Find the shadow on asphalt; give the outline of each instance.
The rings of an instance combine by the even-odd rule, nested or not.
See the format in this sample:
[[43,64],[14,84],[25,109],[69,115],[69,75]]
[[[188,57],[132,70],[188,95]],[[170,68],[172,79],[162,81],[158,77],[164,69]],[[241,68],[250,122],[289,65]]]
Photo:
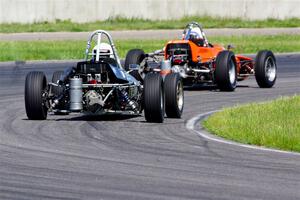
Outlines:
[[196,84],[192,86],[185,86],[184,89],[186,91],[206,91],[204,90],[215,91],[219,89],[215,86],[207,85]]
[[57,115],[49,114],[49,116],[67,116],[58,119],[48,118],[45,120],[32,120],[25,118],[24,118],[21,120],[28,121],[116,121],[132,119],[139,117],[141,115],[125,115],[119,114],[101,115],[83,115],[72,117],[71,118],[66,115]]
[[111,114],[109,115],[81,115],[76,117],[68,118],[63,118],[57,119],[54,121],[115,121],[126,120],[139,117],[139,115],[131,115],[115,114]]
[[[218,92],[222,92],[216,87],[218,86],[204,85],[199,84],[197,85],[189,86],[185,86],[184,89],[186,91],[207,91]],[[237,85],[237,88],[251,88],[247,85]]]
[[[54,120],[52,121],[100,121],[98,122],[105,121],[119,121],[130,120],[130,122],[146,124],[159,124],[163,125],[164,123],[155,123],[147,122],[144,117],[145,116],[139,115],[133,115],[115,114],[111,114],[109,115],[98,115],[100,116],[94,115],[83,115],[75,117],[69,118],[52,119]],[[173,122],[165,123],[165,125],[172,124],[176,124],[179,122],[177,121],[175,122]],[[135,120],[138,118],[142,116],[143,117],[141,121],[141,119]],[[171,118],[165,117],[165,119],[173,119],[175,118]],[[46,119],[49,120],[51,119]]]

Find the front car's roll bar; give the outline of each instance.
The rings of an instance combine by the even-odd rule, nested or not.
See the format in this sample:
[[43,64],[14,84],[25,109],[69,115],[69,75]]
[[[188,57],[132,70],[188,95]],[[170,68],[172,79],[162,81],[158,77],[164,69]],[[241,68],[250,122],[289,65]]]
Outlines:
[[87,62],[91,46],[91,43],[94,37],[97,36],[97,43],[96,48],[97,46],[96,53],[96,59],[97,63],[99,61],[100,53],[100,49],[101,39],[102,35],[105,35],[107,38],[112,49],[114,57],[118,64],[121,69],[122,67],[119,57],[117,53],[117,50],[113,42],[113,40],[109,33],[103,30],[97,30],[90,34],[87,42],[87,46],[85,52],[85,59]]

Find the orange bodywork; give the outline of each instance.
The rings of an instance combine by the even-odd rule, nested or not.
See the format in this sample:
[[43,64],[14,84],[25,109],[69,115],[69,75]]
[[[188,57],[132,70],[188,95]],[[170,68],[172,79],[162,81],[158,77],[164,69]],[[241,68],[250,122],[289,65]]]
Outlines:
[[[192,60],[194,62],[199,62],[200,57],[201,58],[201,62],[208,62],[213,59],[216,58],[217,54],[221,51],[226,49],[225,48],[219,45],[214,45],[214,47],[201,47],[197,46],[194,42],[187,40],[171,40],[173,41],[169,41],[166,46],[170,44],[189,44],[190,48],[191,48]],[[165,51],[165,59],[167,55]]]
[[[210,62],[214,62],[217,56],[221,51],[226,50],[222,45],[215,44],[208,47],[199,46],[197,45],[193,42],[189,40],[170,40],[166,45],[164,49],[168,49],[168,45],[173,44],[188,44],[190,47],[191,53],[191,57],[192,61],[196,63],[198,62],[205,63]],[[237,69],[238,76],[241,70],[242,71],[246,74],[247,74],[251,73],[254,64],[252,58],[240,55],[236,55],[235,58]],[[165,59],[168,59],[168,55],[166,50],[164,53]],[[243,70],[240,69],[243,68]]]
[[[237,71],[238,75],[245,74],[249,74],[253,73],[254,62],[253,59],[245,56],[240,55],[236,55],[235,58],[237,66]],[[241,80],[247,78],[247,76],[244,76]]]

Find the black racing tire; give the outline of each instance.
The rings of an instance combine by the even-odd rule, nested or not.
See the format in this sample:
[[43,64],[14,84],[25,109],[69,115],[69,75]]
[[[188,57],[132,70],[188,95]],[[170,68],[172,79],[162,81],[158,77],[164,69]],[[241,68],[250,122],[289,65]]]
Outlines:
[[47,118],[47,114],[48,110],[47,103],[45,99],[46,98],[42,96],[46,93],[44,93],[47,89],[47,82],[45,74],[42,72],[32,71],[34,72],[29,72],[26,77],[25,84],[25,91],[24,95],[25,99],[25,106],[26,112],[28,119],[33,120],[44,120]]
[[215,84],[216,82],[218,88],[222,91],[234,91],[236,87],[237,83],[237,70],[235,56],[233,52],[231,51],[225,50],[220,52],[217,56],[216,60],[215,79]]
[[143,93],[144,99],[144,110],[145,118],[147,122],[152,122],[161,123],[164,121],[165,107],[164,95],[163,80],[160,74],[154,73],[150,73],[145,76],[144,83],[144,89]]
[[140,64],[143,60],[145,58],[145,54],[143,50],[141,49],[133,49],[129,50],[126,56],[125,60],[124,69],[127,71],[131,70],[129,68],[130,63],[131,64]]
[[254,68],[255,76],[257,83],[261,88],[271,88],[275,84],[277,76],[277,69],[276,60],[274,55],[271,51],[265,50],[261,50],[263,51],[259,51],[257,55],[255,60],[255,64]]
[[[143,60],[145,58],[145,54],[143,50],[139,49],[133,49],[129,50],[126,56],[125,61],[124,67],[126,71],[128,71],[130,70],[129,67],[130,64],[140,64]],[[129,74],[133,76],[134,78],[142,83],[143,83],[143,79],[139,72],[139,70],[134,70],[129,73]]]
[[182,113],[184,105],[184,100],[183,83],[181,78],[179,74],[177,73],[172,73],[167,75],[166,76],[164,81],[165,97],[165,109],[167,117],[172,118],[181,118]]
[[[51,87],[53,95],[58,96],[62,94],[64,90],[65,89],[61,86],[52,86],[52,89]],[[52,83],[58,84],[57,83],[59,79],[60,81],[60,77],[65,73],[62,71],[55,71],[53,74],[52,79]]]

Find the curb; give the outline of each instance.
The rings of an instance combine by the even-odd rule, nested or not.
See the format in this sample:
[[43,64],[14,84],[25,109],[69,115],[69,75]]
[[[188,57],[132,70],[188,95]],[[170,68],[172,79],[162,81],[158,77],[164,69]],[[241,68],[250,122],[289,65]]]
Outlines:
[[188,120],[185,125],[187,129],[194,132],[202,138],[212,141],[229,145],[245,148],[262,151],[268,152],[285,154],[290,155],[300,156],[300,153],[274,149],[259,146],[253,145],[249,145],[240,143],[225,139],[207,132],[201,124],[200,126],[200,130],[196,130],[195,127],[196,124],[199,123],[204,120],[211,115],[221,110],[214,110],[216,111],[212,111],[197,115],[194,117]]

